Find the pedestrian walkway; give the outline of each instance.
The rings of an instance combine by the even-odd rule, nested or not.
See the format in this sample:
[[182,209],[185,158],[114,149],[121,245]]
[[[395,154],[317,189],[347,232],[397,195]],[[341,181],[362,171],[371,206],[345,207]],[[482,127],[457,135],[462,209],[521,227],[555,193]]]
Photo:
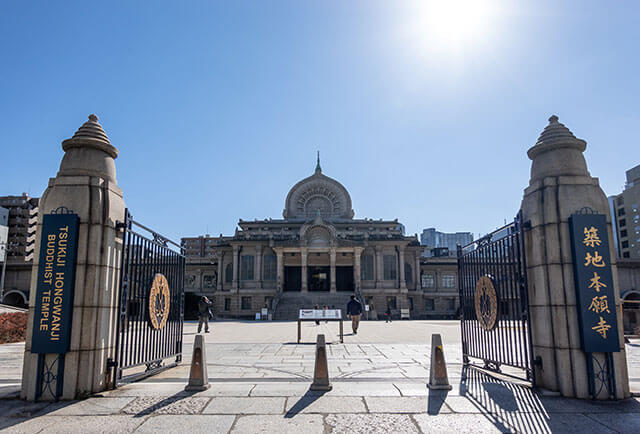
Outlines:
[[[364,322],[358,336],[346,336],[344,344],[327,345],[330,376],[334,389],[325,393],[308,391],[313,375],[314,347],[311,343],[316,332],[323,331],[337,342],[333,323],[305,326],[303,337],[309,344],[295,345],[296,323],[213,323],[212,333],[205,335],[210,390],[196,393],[185,392],[195,324],[187,323],[185,329],[185,359],[182,365],[140,382],[129,384],[83,401],[52,403],[27,403],[17,400],[0,400],[0,428],[9,432],[155,432],[162,431],[240,433],[265,432],[337,433],[444,432],[472,433],[495,432],[579,432],[583,433],[640,432],[640,402],[635,398],[621,402],[594,402],[542,396],[533,392],[527,385],[504,381],[476,370],[462,367],[457,322],[397,322],[391,327],[381,322]],[[452,390],[435,392],[427,389],[430,347],[427,343],[432,332],[442,332]],[[638,342],[632,342],[629,351],[631,377],[638,377]],[[0,360],[9,361],[16,355],[16,347],[0,346]],[[290,329],[290,334],[277,343],[276,334]],[[411,343],[396,343],[409,332]],[[414,336],[417,329],[424,329],[423,337]],[[374,342],[366,342],[369,333],[375,334]]]

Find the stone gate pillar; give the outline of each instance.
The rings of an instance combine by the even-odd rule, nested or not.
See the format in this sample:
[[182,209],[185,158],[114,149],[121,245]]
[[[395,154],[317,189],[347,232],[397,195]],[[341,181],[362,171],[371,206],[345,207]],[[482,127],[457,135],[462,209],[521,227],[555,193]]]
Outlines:
[[[597,213],[606,214],[613,272],[616,311],[620,312],[620,302],[610,215],[607,199],[599,184],[598,179],[590,176],[583,154],[587,142],[577,138],[559,121],[557,116],[552,116],[537,142],[527,153],[532,162],[530,182],[524,193],[522,204],[523,222],[531,227],[524,234],[534,358],[539,356],[541,363],[534,368],[538,387],[558,392],[566,397],[589,398],[589,385],[586,354],[581,348],[579,324],[570,235],[568,219],[573,214],[585,207],[590,207]],[[629,397],[628,377],[621,316],[618,316],[618,331],[620,339],[620,352],[613,353],[617,399]],[[605,353],[593,353],[603,362]],[[605,400],[608,396],[604,392],[597,397]]]
[[[107,386],[107,358],[114,357],[117,313],[117,300],[122,240],[116,229],[116,222],[124,219],[125,207],[122,190],[117,186],[114,160],[119,151],[111,145],[96,116],[92,114],[86,123],[80,127],[73,137],[62,142],[62,147],[65,152],[57,176],[51,179],[41,199],[35,248],[39,253],[41,243],[43,215],[64,207],[79,216],[78,242],[71,326],[70,346],[64,361],[62,399],[76,399],[104,390]],[[38,354],[31,353],[39,258],[37,253],[34,258],[30,292],[29,315],[24,358],[21,397],[30,400],[36,398],[36,382],[38,375]],[[54,399],[51,392],[57,389],[54,383],[50,389],[45,389],[39,399],[46,400]],[[57,355],[47,354],[43,362],[48,365],[54,361]]]

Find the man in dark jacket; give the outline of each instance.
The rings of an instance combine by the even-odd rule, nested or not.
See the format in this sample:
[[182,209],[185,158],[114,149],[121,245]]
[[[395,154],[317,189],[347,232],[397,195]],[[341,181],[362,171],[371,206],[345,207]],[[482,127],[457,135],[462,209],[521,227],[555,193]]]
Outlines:
[[213,304],[206,296],[202,296],[198,304],[199,314],[198,333],[200,333],[204,323],[205,329],[205,333],[209,333],[209,326],[208,321],[212,315],[210,309]]
[[352,320],[352,329],[354,334],[357,334],[357,331],[362,312],[362,306],[360,302],[356,300],[354,295],[352,295],[350,300],[347,305],[347,318]]

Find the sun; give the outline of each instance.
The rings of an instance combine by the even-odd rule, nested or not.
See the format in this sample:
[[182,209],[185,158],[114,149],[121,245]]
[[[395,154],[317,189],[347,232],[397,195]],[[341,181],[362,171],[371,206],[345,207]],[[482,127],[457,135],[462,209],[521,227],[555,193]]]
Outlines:
[[408,23],[408,30],[411,38],[419,45],[425,46],[430,50],[450,50],[471,47],[487,41],[491,37],[496,18],[499,13],[497,0],[418,0],[410,4]]

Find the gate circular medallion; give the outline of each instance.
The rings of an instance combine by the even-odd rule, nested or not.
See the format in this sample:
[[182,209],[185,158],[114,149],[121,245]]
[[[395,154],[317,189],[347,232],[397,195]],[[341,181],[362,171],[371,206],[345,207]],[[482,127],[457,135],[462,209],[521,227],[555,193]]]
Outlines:
[[166,278],[163,274],[158,273],[154,277],[149,296],[149,312],[151,325],[156,329],[161,329],[165,326],[168,319],[170,308],[170,294],[168,282]]
[[498,321],[498,302],[497,293],[491,277],[487,275],[479,277],[475,287],[475,298],[474,296],[476,318],[482,328],[489,331],[494,329]]

